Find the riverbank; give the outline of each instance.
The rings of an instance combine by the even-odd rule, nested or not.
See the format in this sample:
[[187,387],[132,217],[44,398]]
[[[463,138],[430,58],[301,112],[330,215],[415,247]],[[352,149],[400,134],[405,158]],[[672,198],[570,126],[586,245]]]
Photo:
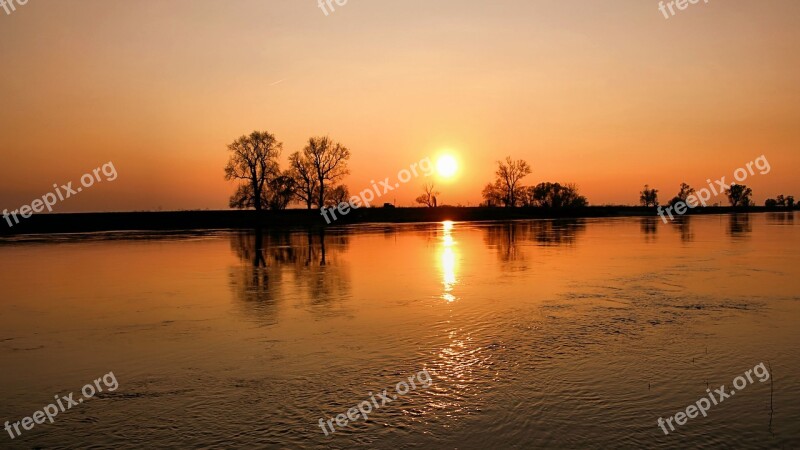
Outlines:
[[[313,227],[335,226],[362,223],[403,223],[453,221],[480,221],[536,219],[574,219],[578,218],[642,216],[660,220],[654,208],[608,206],[595,206],[586,208],[557,210],[540,208],[517,208],[513,209],[469,207],[411,208],[364,208],[351,211],[328,226],[318,210],[303,210],[265,211],[261,212],[232,210],[226,211],[133,212],[54,214],[37,214],[12,227],[0,222],[0,236],[9,236],[25,234],[76,233],[114,231],[159,231],[225,229],[244,229],[258,226],[270,228]],[[743,210],[726,207],[712,207],[694,209],[690,215],[707,214],[717,214],[774,212],[777,210],[760,207],[755,207]]]

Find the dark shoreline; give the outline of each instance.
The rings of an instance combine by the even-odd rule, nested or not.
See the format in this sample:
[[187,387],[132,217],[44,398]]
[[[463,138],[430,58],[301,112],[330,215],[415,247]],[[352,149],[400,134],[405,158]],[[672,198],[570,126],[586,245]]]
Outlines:
[[[353,210],[328,226],[318,210],[303,210],[265,211],[261,212],[232,210],[224,211],[138,212],[52,214],[39,214],[23,220],[11,228],[4,219],[0,224],[0,236],[14,236],[28,234],[48,234],[120,231],[161,231],[270,228],[323,227],[364,223],[410,223],[439,222],[447,220],[462,222],[535,219],[567,219],[613,217],[650,217],[660,220],[655,208],[607,206],[598,206],[575,209],[513,208],[451,207],[429,208],[365,208]],[[745,210],[726,207],[709,207],[694,209],[686,216],[716,214],[778,212],[789,212],[788,210],[759,207],[752,207]]]

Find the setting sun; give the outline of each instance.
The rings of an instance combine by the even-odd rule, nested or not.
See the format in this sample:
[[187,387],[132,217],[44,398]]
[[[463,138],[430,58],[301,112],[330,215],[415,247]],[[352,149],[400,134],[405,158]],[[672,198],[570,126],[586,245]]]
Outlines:
[[458,169],[458,164],[455,158],[449,155],[445,155],[440,157],[437,161],[437,172],[441,177],[445,178],[449,178],[453,177],[456,173]]

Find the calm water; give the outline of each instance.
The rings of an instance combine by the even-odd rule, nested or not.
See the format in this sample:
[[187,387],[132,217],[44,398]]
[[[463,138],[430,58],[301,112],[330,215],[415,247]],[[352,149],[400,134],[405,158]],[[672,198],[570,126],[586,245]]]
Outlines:
[[[172,447],[353,448],[795,448],[800,447],[800,218],[789,214],[756,215],[693,217],[678,225],[642,218],[473,224],[373,225],[314,232],[225,232],[170,235],[122,235],[56,236],[0,243],[0,394],[0,420],[19,421],[61,397],[112,371],[120,387],[78,405],[12,440],[7,433],[0,435],[1,448],[161,448]],[[757,364],[771,362],[772,380],[755,383],[665,436],[656,419],[670,417]],[[433,385],[416,389],[326,438],[317,422],[340,414],[425,368]]]

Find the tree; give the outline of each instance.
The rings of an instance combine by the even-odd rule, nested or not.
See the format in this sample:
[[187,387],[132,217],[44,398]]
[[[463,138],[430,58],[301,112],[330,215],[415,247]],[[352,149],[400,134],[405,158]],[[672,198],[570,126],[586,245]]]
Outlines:
[[490,183],[485,186],[482,192],[482,196],[485,200],[484,205],[490,207],[496,207],[502,205],[504,200],[503,195],[501,188],[496,184],[498,183],[492,184]]
[[[261,203],[263,207],[273,210],[285,210],[294,198],[296,186],[294,179],[288,175],[288,171],[284,173],[268,180],[261,194]],[[237,190],[230,199],[229,204],[230,208],[246,209],[255,207],[255,196],[253,195],[252,186],[248,183],[244,183],[238,186]]]
[[440,194],[439,192],[435,191],[435,187],[433,183],[427,183],[423,185],[424,193],[415,199],[416,203],[430,207],[437,207],[437,198]]
[[527,190],[529,199],[528,202],[531,206],[536,206],[548,208],[574,208],[587,206],[588,202],[586,198],[578,194],[577,187],[573,184],[562,185],[559,183],[544,182],[537,185]]
[[296,186],[295,195],[299,201],[304,202],[309,210],[320,200],[317,192],[318,186],[318,182],[315,168],[313,164],[305,155],[295,151],[289,158],[290,164],[290,173],[295,182]]
[[765,206],[773,208],[777,208],[777,207],[790,209],[794,209],[795,205],[795,201],[793,196],[778,195],[776,199],[768,199],[765,204]]
[[749,207],[752,203],[752,189],[751,189],[745,185],[737,184],[732,184],[725,192],[732,207]]
[[536,207],[536,201],[534,200],[534,196],[535,186],[525,186],[520,189],[519,204],[523,207]]
[[349,191],[346,185],[338,185],[333,188],[327,191],[325,203],[325,207],[338,207],[340,204],[349,202],[350,196]]
[[[242,209],[253,208],[255,205],[252,185],[246,183],[242,183],[237,188],[236,192],[229,198],[229,207],[232,208]],[[261,197],[262,204],[266,204],[266,200],[264,194]]]
[[239,187],[231,198],[230,205],[245,205],[240,208],[254,207],[258,212],[263,209],[268,180],[276,176],[279,170],[277,160],[282,148],[282,144],[276,140],[275,136],[267,132],[255,131],[248,136],[242,136],[227,147],[231,154],[225,169],[225,180],[243,180]]
[[790,209],[793,209],[795,206],[795,201],[793,196],[789,196],[779,195],[776,201],[778,206]]
[[682,183],[680,187],[679,193],[671,200],[669,204],[674,206],[678,203],[687,203],[688,197],[696,194],[696,190],[686,183]]
[[658,190],[649,188],[649,185],[645,185],[644,190],[640,192],[640,202],[642,206],[647,207],[655,207],[659,206],[658,195]]
[[311,163],[316,177],[317,187],[318,205],[324,205],[326,197],[326,182],[335,183],[340,180],[349,173],[347,166],[347,162],[350,157],[350,151],[339,143],[334,141],[327,137],[314,137],[310,138],[308,144],[303,151],[303,156]]
[[514,161],[509,155],[505,161],[497,161],[498,167],[496,174],[496,179],[495,186],[500,189],[504,198],[505,207],[513,207],[517,206],[518,200],[524,193],[520,182],[523,178],[531,173],[531,169],[527,162],[523,160],[518,160]]
[[280,175],[268,181],[268,188],[266,198],[266,204],[273,210],[285,210],[295,197],[297,186],[296,182],[289,171],[285,171]]

